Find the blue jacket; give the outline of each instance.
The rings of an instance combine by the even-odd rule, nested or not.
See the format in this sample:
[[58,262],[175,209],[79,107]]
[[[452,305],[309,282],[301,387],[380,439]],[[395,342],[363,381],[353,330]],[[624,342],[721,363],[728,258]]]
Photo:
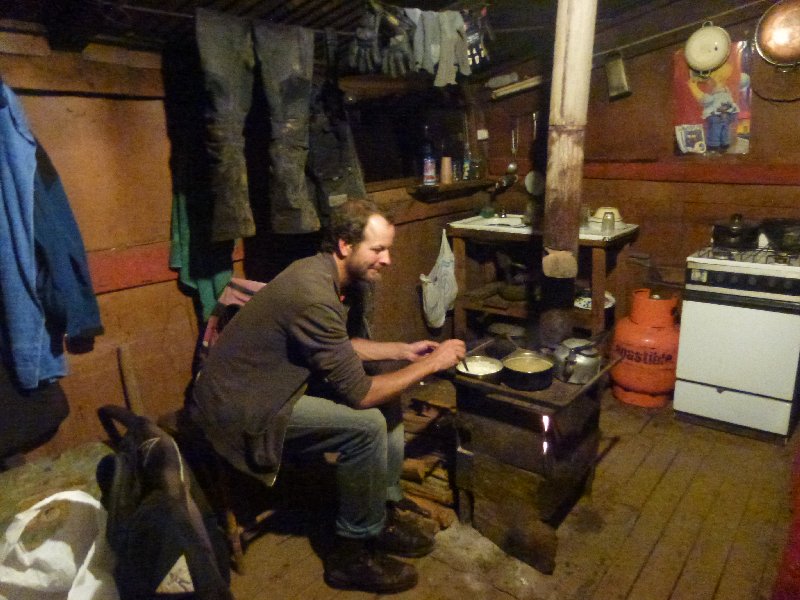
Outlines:
[[[74,250],[77,229],[70,226],[65,215],[72,217],[62,189],[37,173],[36,142],[21,106],[10,88],[0,81],[0,210],[0,355],[5,363],[11,366],[20,386],[27,389],[35,388],[43,381],[50,381],[67,373],[63,347],[63,337],[70,318],[61,319],[49,316],[46,309],[55,302],[43,303],[42,297],[60,296],[60,300],[75,308],[74,297],[69,290],[71,284],[48,287],[57,279],[74,279],[75,285],[84,285],[75,274],[69,275],[62,261],[57,267],[58,276],[46,276],[47,271],[40,269],[37,254],[44,262],[56,252],[64,252],[63,262],[85,261],[85,255]],[[85,304],[78,302],[77,311],[82,312],[88,304],[95,303],[87,322],[78,326],[75,331],[100,326],[96,302],[93,295]],[[37,233],[44,238],[57,236],[61,238],[59,248],[37,239]],[[64,224],[66,228],[53,228],[56,221]]]
[[66,334],[69,341],[79,338],[92,338],[103,333],[98,306],[92,285],[83,242],[59,176],[43,148],[39,145],[36,152],[37,166],[34,181],[34,237],[38,252],[37,291],[45,312],[48,330],[52,332],[54,339],[59,340]]

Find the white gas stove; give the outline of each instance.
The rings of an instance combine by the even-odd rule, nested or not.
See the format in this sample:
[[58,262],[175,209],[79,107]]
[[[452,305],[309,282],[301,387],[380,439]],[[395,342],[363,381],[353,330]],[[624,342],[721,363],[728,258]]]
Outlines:
[[800,390],[798,372],[800,361],[800,256],[781,252],[765,247],[742,250],[708,247],[687,257],[685,292],[683,299],[674,407],[681,414],[693,415],[708,420],[785,437],[789,435],[794,424]]
[[800,255],[783,253],[766,247],[742,250],[707,247],[687,257],[686,289],[711,294],[722,294],[792,303],[800,303]]

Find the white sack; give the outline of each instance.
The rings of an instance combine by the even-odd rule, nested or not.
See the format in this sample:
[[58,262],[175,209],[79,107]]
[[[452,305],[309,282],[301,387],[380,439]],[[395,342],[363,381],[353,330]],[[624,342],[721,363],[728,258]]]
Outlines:
[[[119,596],[113,578],[113,554],[105,539],[106,512],[99,501],[83,491],[61,491],[42,500],[29,509],[16,515],[0,540],[0,600],[40,600],[45,597],[50,600],[118,600]],[[37,535],[43,531],[49,532],[47,538],[37,544]]]

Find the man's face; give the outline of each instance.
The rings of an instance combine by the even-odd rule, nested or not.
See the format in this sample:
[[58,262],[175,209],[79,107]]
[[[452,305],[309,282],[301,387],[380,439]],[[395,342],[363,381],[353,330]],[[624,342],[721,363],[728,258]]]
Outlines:
[[381,277],[380,270],[391,263],[389,250],[393,243],[395,230],[394,226],[380,215],[371,215],[364,230],[364,238],[360,243],[353,245],[339,243],[345,257],[345,265],[350,281],[362,280],[371,282],[378,281]]

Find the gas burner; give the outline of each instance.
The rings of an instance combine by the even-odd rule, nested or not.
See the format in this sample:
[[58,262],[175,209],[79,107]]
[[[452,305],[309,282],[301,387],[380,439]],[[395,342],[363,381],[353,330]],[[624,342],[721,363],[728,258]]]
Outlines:
[[773,251],[769,253],[765,263],[770,264],[788,265],[795,266],[800,265],[800,255],[779,251]]
[[[752,264],[800,267],[800,254],[779,251],[769,247],[762,247],[751,249],[734,249],[721,246],[711,246],[702,249],[691,256],[695,258],[708,259],[733,263],[748,263]],[[730,268],[734,268],[732,263]]]
[[710,250],[710,257],[717,259],[726,260],[734,260],[734,254],[732,250],[728,248],[722,247],[712,247]]
[[788,264],[790,258],[787,254],[783,253],[777,253],[772,256],[774,263],[779,264]]

